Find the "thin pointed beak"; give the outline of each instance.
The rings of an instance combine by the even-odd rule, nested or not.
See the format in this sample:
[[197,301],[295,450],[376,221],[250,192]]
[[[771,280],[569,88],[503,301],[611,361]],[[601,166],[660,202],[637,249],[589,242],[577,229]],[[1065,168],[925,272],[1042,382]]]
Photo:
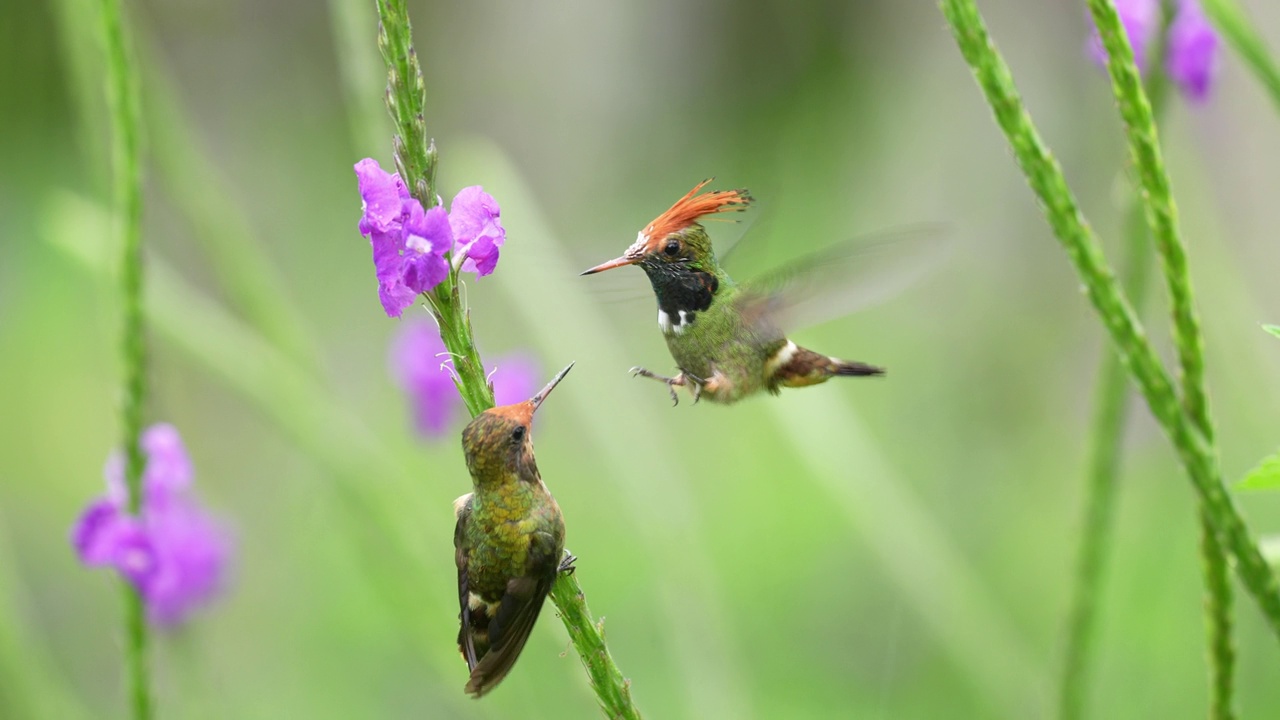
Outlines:
[[533,410],[536,411],[540,405],[546,398],[561,380],[565,377],[575,364],[572,362],[562,370],[540,391],[530,400]]
[[617,258],[591,268],[581,273],[582,276],[593,274],[623,266],[633,264],[640,259],[629,255],[624,255]]

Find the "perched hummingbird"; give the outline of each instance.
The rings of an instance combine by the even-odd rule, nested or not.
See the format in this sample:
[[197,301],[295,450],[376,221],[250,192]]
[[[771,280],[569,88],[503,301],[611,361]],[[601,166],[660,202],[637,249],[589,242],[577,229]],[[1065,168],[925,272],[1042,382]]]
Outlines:
[[728,404],[763,390],[776,395],[782,387],[798,387],[822,383],[834,376],[871,376],[884,374],[883,368],[824,355],[796,345],[779,327],[778,316],[789,301],[783,290],[793,272],[776,273],[747,283],[736,284],[718,263],[708,234],[698,220],[705,215],[744,209],[754,200],[745,190],[698,192],[710,181],[706,179],[646,226],[622,256],[584,271],[583,276],[636,263],[647,273],[658,303],[658,323],[679,371],[669,379],[637,366],[632,373],[666,382],[673,401],[678,402],[675,386],[689,386],[695,400],[702,398]]
[[462,432],[462,444],[475,491],[456,499],[454,506],[457,521],[454,539],[460,602],[460,629],[457,643],[471,673],[464,691],[478,698],[496,686],[512,668],[529,636],[558,571],[572,572],[572,555],[562,561],[565,528],[560,508],[542,481],[536,465],[530,430],[534,412],[571,368],[569,364],[529,401],[489,409],[472,420]]

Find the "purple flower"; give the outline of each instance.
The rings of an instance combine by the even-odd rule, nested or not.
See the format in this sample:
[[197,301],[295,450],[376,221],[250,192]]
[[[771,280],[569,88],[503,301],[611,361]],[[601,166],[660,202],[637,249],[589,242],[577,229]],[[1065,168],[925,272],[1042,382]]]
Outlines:
[[401,388],[409,395],[415,426],[420,434],[433,438],[444,436],[462,402],[452,378],[451,369],[446,366],[450,361],[443,343],[433,325],[424,321],[408,321],[403,323],[392,343],[390,360],[392,374]]
[[[1116,0],[1116,8],[1134,54],[1139,70],[1145,72],[1148,43],[1152,40],[1158,28],[1160,17],[1160,0]],[[1095,28],[1089,42],[1089,52],[1093,59],[1101,65],[1106,65],[1107,53]]]
[[499,222],[500,209],[495,199],[484,191],[480,185],[464,188],[456,195],[451,205],[449,221],[452,228],[454,257],[466,257],[460,269],[476,273],[481,277],[491,274],[497,263],[500,249],[505,240],[505,230]]
[[[465,415],[463,403],[454,383],[452,361],[434,326],[424,321],[409,321],[404,324],[392,343],[390,355],[391,372],[397,383],[409,396],[415,427],[422,436],[433,439],[446,436]],[[498,405],[509,404],[526,400],[537,391],[540,372],[536,362],[524,355],[513,354],[498,359],[489,372]]]
[[449,213],[440,205],[424,211],[421,205],[409,192],[398,174],[388,174],[374,159],[366,158],[354,165],[363,205],[359,231],[370,238],[381,303],[389,317],[399,317],[418,295],[435,287],[449,275],[449,265],[444,255],[451,252],[456,268],[484,276],[494,272],[506,232],[499,221],[500,209],[496,201],[479,186],[464,187],[455,197]]
[[150,622],[166,627],[181,623],[191,611],[210,600],[221,587],[232,548],[228,531],[199,506],[192,492],[192,467],[178,432],[171,425],[158,424],[145,431],[140,441],[147,460],[142,479],[142,512],[140,518],[127,513],[123,454],[117,451],[108,458],[104,472],[108,489],[106,495],[91,502],[72,528],[71,543],[85,566],[112,566],[138,588],[147,607]]
[[494,389],[496,405],[514,404],[531,398],[540,388],[539,382],[542,378],[542,371],[536,361],[527,355],[519,353],[512,353],[498,358],[491,369],[490,380]]
[[399,317],[418,295],[433,288],[448,276],[449,268],[444,256],[452,244],[452,236],[446,212],[438,206],[424,212],[419,202],[410,195],[398,175],[384,172],[375,160],[366,157],[354,166],[364,207],[358,230],[370,238],[381,303],[389,317]]
[[1166,69],[1170,77],[1177,83],[1188,98],[1196,102],[1202,102],[1207,98],[1212,79],[1216,72],[1219,40],[1196,0],[1182,0],[1169,30]]
[[[1189,99],[1196,102],[1204,101],[1208,95],[1217,64],[1218,38],[1196,0],[1179,0],[1177,9],[1168,30],[1166,55],[1162,60],[1167,73]],[[1116,7],[1134,52],[1136,62],[1141,72],[1146,70],[1148,48],[1154,40],[1160,24],[1160,0],[1117,0]],[[1107,57],[1095,28],[1088,45],[1091,57],[1100,64],[1105,64]]]

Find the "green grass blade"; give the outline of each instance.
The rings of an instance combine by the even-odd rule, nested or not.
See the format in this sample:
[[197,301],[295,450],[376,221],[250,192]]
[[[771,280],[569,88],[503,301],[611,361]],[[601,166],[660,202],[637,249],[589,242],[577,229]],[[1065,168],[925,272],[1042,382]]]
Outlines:
[[1042,204],[1046,220],[1065,249],[1113,343],[1137,383],[1150,410],[1168,436],[1205,507],[1221,540],[1235,559],[1236,573],[1262,612],[1272,632],[1280,639],[1280,589],[1274,571],[1264,560],[1250,530],[1223,485],[1215,454],[1181,406],[1171,377],[1163,367],[1106,260],[1098,240],[1084,218],[1058,164],[1043,143],[1017,93],[1008,67],[994,46],[973,0],[943,0],[941,5],[960,50],[970,66],[1028,182]]

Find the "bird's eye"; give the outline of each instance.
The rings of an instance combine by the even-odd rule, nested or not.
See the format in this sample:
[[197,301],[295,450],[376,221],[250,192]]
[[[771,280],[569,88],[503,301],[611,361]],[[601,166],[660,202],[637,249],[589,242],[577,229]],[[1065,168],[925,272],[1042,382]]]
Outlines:
[[670,240],[664,248],[664,252],[666,255],[674,257],[680,252],[680,243],[676,240]]
[[520,442],[524,439],[526,434],[526,430],[524,426],[517,426],[511,433],[512,440],[515,442]]

